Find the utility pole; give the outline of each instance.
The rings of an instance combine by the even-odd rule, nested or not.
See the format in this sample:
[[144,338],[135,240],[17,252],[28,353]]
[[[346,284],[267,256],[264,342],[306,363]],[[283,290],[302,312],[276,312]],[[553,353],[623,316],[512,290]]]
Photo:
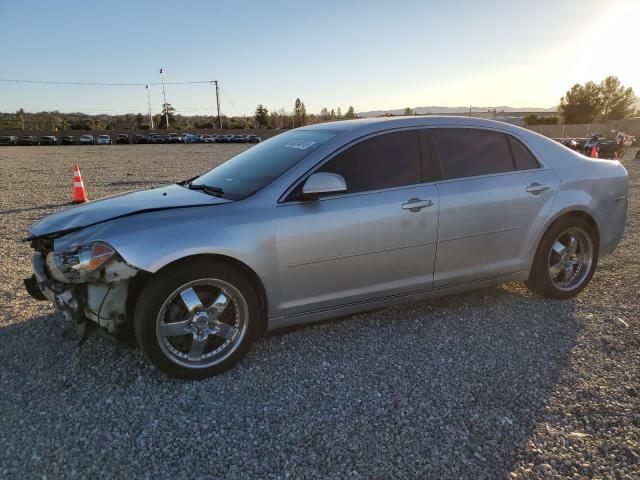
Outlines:
[[168,107],[166,97],[164,80],[163,73],[163,68],[161,68],[160,71],[161,80],[162,84],[162,90],[164,101],[165,119],[166,123],[166,127],[168,130],[169,126]]
[[148,100],[148,112],[150,124],[150,130],[154,130],[153,119],[151,108],[150,98],[149,87],[150,86],[146,85],[147,96]]
[[214,80],[213,82],[215,85],[216,96],[217,112],[217,118],[219,127],[222,131],[222,124],[220,112],[219,90],[218,84],[218,80]]

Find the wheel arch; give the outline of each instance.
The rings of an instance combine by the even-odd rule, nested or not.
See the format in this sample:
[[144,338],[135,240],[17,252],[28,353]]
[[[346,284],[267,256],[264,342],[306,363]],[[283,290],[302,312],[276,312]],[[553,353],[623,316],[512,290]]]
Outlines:
[[529,264],[531,266],[545,234],[556,224],[560,222],[565,221],[569,218],[579,218],[587,222],[593,227],[597,237],[596,239],[599,247],[600,237],[600,229],[594,215],[585,208],[575,206],[573,207],[569,207],[558,212],[549,219],[541,230],[536,242],[536,248],[532,252]]
[[142,280],[130,288],[130,301],[134,306],[137,302],[137,298],[142,288],[150,279],[179,264],[192,261],[212,261],[227,265],[233,268],[240,270],[250,281],[256,289],[258,296],[260,306],[261,316],[260,320],[261,324],[261,333],[266,332],[268,321],[268,302],[265,288],[263,283],[260,278],[254,270],[246,264],[235,258],[220,254],[197,254],[177,259],[163,266],[154,273],[147,273]]

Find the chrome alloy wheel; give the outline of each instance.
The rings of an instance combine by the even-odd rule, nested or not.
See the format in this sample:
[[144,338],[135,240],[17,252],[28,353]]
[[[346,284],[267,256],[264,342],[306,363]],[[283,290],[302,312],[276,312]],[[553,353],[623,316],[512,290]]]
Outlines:
[[180,287],[167,297],[158,314],[156,322],[156,334],[160,348],[166,357],[178,365],[192,369],[206,368],[220,363],[232,354],[242,342],[248,329],[248,308],[247,303],[240,291],[232,285],[220,279],[200,279],[188,283]]
[[548,269],[551,280],[555,287],[562,291],[570,291],[580,286],[588,276],[592,267],[593,261],[593,243],[586,231],[578,227],[571,227],[561,233],[554,242],[549,253],[548,262]]

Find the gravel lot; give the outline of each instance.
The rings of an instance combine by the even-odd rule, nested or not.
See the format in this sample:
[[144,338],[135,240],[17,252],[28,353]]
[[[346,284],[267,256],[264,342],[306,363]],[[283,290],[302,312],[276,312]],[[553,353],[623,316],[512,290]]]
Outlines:
[[19,242],[31,221],[65,206],[70,199],[73,162],[79,163],[90,198],[188,178],[244,149],[242,145],[152,145],[148,146],[3,147],[0,156],[0,478],[182,477],[273,478],[441,478],[578,477],[636,479],[640,477],[640,164],[629,151],[625,163],[631,175],[629,219],[625,239],[616,252],[602,260],[590,286],[574,301],[551,301],[532,296],[521,283],[368,313],[269,335],[258,342],[239,366],[226,374],[197,383],[177,382],[148,367],[139,351],[119,349],[94,336],[81,349],[62,335],[67,326],[54,315],[50,304],[30,299],[20,282],[30,271],[30,247]]

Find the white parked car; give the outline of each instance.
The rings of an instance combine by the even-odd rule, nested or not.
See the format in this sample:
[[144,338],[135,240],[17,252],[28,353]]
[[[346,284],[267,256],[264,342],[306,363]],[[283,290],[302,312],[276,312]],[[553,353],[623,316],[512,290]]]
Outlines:
[[96,144],[101,145],[108,145],[112,144],[112,141],[110,135],[98,135],[96,138]]

